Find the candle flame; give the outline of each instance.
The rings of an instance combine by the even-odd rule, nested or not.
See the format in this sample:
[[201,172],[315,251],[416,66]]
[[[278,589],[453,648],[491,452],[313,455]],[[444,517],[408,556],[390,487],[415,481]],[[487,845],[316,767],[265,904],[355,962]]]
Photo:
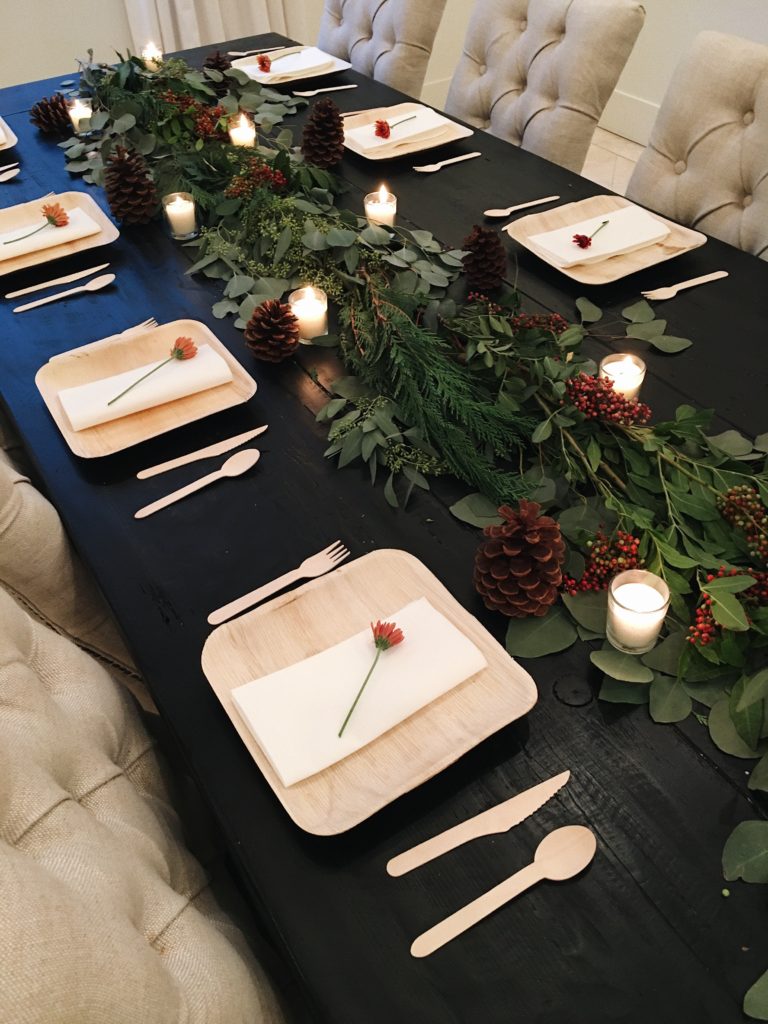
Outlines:
[[153,58],[161,55],[161,52],[154,42],[155,41],[150,40],[145,47],[142,56]]
[[237,127],[241,129],[247,129],[250,125],[250,120],[243,111],[242,113],[241,111],[238,123],[237,122]]
[[387,202],[389,193],[388,194],[388,190],[384,184],[382,184],[378,192],[378,199],[379,203],[383,204]]

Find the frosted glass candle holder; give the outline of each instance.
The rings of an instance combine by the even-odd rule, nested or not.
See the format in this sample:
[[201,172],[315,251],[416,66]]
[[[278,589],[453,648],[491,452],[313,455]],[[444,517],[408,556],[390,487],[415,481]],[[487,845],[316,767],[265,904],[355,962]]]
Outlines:
[[655,574],[642,570],[627,570],[613,578],[608,589],[607,638],[614,647],[626,653],[641,654],[650,651],[655,645],[669,606],[670,593],[666,582]]
[[636,399],[638,395],[646,373],[646,365],[643,360],[633,354],[623,353],[608,355],[600,362],[599,371],[599,377],[613,380],[613,390],[628,399]]
[[308,286],[292,292],[287,300],[293,313],[297,318],[300,339],[308,341],[328,333],[327,308],[327,295],[323,290]]
[[74,130],[77,135],[85,135],[91,132],[91,118],[93,113],[92,100],[88,98],[77,97],[72,99],[67,100],[67,107],[69,116],[73,126]]
[[191,194],[184,192],[176,192],[164,196],[162,200],[164,212],[171,236],[175,239],[180,241],[192,239],[198,235],[196,209],[195,201]]

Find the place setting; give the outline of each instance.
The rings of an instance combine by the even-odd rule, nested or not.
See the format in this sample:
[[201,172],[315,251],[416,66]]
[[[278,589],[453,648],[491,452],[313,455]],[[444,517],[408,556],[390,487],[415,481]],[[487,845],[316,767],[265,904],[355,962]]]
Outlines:
[[314,46],[300,46],[281,47],[249,53],[232,61],[232,67],[244,72],[247,76],[262,85],[271,86],[283,85],[316,77],[334,74],[350,68],[350,63],[325,52]]
[[452,120],[435,110],[422,104],[410,101],[387,107],[379,107],[347,114],[344,118],[344,146],[352,152],[369,160],[384,160],[419,152],[472,136],[473,130]]

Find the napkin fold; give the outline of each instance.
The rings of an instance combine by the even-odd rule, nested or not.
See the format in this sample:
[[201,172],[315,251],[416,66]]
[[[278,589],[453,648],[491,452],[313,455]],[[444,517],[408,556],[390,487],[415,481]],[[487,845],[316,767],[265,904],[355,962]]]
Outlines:
[[341,739],[337,734],[376,654],[370,627],[305,660],[233,689],[231,695],[240,715],[269,760],[284,786],[291,786],[354,753],[488,665],[481,651],[423,597],[386,616],[403,630],[403,643],[383,652]]
[[44,219],[41,200],[38,206],[39,217],[30,212],[27,222],[14,229],[0,233],[0,261],[5,260],[43,250],[98,233],[102,229],[85,211],[77,207],[67,210],[69,221],[67,225],[58,227],[48,224],[39,231],[29,237],[17,242],[4,243],[6,239],[14,239],[40,226]]
[[2,123],[0,123],[0,145],[4,144],[6,140],[6,137],[4,129]]
[[272,85],[295,80],[305,75],[318,73],[333,68],[335,64],[335,58],[315,47],[307,47],[300,52],[286,56],[277,60],[278,54],[266,54],[276,61],[274,65],[275,69],[265,73],[258,68],[257,55],[235,62],[234,66],[238,67],[255,80],[268,85]]
[[232,378],[232,372],[227,362],[211,346],[199,345],[195,358],[184,360],[172,359],[112,405],[106,404],[113,398],[148,371],[159,364],[161,360],[95,381],[61,390],[58,397],[74,431],[78,431],[101,424],[229,382]]
[[[669,235],[670,229],[642,208],[632,205],[612,211],[564,227],[530,236],[528,241],[537,247],[546,258],[556,265],[565,268],[581,264],[594,263],[643,248],[661,241]],[[589,248],[581,249],[573,240],[574,234],[593,235],[606,219],[608,223],[595,235]]]
[[[450,123],[444,116],[428,107],[419,106],[416,110],[411,111],[407,110],[399,112],[395,110],[384,111],[381,116],[373,120],[369,124],[345,130],[345,138],[350,141],[361,151],[372,152],[388,147],[392,147],[404,142],[416,142],[439,133],[447,128]],[[375,120],[385,119],[393,126],[389,138],[381,138],[375,135]],[[402,118],[408,117],[415,112],[415,117],[400,124],[394,124]]]

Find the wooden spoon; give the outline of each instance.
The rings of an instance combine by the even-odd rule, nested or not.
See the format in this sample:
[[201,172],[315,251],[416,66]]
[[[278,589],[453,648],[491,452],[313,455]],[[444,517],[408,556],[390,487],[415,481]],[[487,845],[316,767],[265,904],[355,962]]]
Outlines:
[[12,312],[17,313],[39,307],[40,306],[67,297],[86,292],[94,292],[109,285],[114,282],[116,274],[105,274],[97,277],[88,282],[84,285],[51,295],[14,308]]
[[20,174],[21,172],[20,168],[17,165],[16,167],[3,171],[0,175],[0,184],[11,180]]
[[558,881],[569,879],[583,870],[592,860],[596,851],[596,839],[591,830],[583,826],[573,825],[560,828],[548,834],[540,843],[536,851],[533,863],[522,869],[422,934],[413,942],[410,952],[415,957],[425,957],[456,937],[521,893],[543,879]]
[[223,478],[239,476],[254,466],[260,457],[260,451],[256,449],[243,449],[227,459],[219,469],[201,478],[140,509],[134,514],[135,518],[144,518],[165,507]]

